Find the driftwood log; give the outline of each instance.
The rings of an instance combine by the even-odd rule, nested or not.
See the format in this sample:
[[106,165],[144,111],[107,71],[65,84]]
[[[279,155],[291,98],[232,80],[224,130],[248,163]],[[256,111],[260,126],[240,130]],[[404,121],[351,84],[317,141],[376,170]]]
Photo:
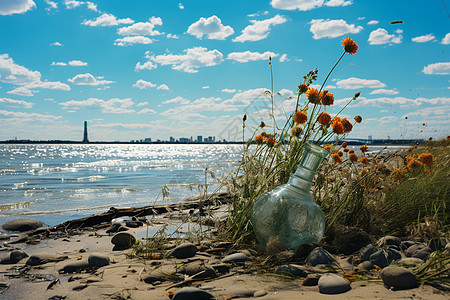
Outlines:
[[47,232],[66,231],[69,229],[74,229],[88,227],[110,222],[115,218],[127,216],[132,217],[145,217],[145,216],[161,214],[173,211],[177,211],[189,209],[195,209],[212,205],[220,205],[229,203],[235,198],[227,193],[221,193],[219,194],[211,195],[204,199],[197,197],[192,197],[182,202],[166,205],[154,205],[141,207],[123,208],[116,208],[112,207],[107,211],[89,216],[77,219],[67,221],[55,226],[47,228],[42,228],[31,231],[28,234],[29,237],[39,234],[44,234]]

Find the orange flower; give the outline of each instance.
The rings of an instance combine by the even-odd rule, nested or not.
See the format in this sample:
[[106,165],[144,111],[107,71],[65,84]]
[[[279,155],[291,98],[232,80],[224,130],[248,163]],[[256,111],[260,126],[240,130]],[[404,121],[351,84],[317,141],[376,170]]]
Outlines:
[[299,85],[298,88],[299,93],[301,94],[305,93],[308,89],[308,85],[307,85],[303,83]]
[[348,169],[344,168],[340,171],[345,172],[347,172],[347,170]]
[[353,126],[350,121],[349,122],[347,118],[344,118],[341,122],[344,128],[344,133],[348,133],[352,131]]
[[364,145],[360,147],[360,151],[363,152],[363,153],[368,151],[368,146],[366,145]]
[[323,147],[323,148],[329,151],[330,151],[332,146],[328,144]]
[[343,142],[341,145],[342,148],[347,148],[347,142]]
[[331,156],[334,162],[336,163],[340,163],[342,162],[342,158],[340,157],[338,153],[333,153]]
[[344,48],[345,52],[349,53],[349,55],[352,55],[356,53],[359,47],[358,46],[351,38],[347,37],[343,39],[341,45],[345,47]]
[[399,181],[403,178],[403,174],[402,174],[401,170],[400,170],[396,168],[394,168],[394,171],[392,175],[395,179]]
[[348,148],[344,148],[343,151],[345,152],[349,152],[349,149]]
[[320,94],[322,94],[320,98],[321,98],[322,103],[324,106],[328,106],[333,105],[334,101],[334,97],[333,94],[329,93],[328,92],[326,89],[325,91]]
[[360,162],[366,165],[370,164],[369,163],[369,161],[366,157],[362,157],[360,160]]
[[255,140],[258,144],[262,144],[264,140],[264,137],[261,133],[259,136],[258,134],[255,138]]
[[298,111],[297,111],[294,116],[294,122],[299,123],[297,124],[302,124],[306,122],[308,118],[306,114],[304,112]]
[[345,129],[342,123],[340,118],[339,117],[335,117],[332,122],[331,126],[332,126],[334,132],[339,135],[344,133]]
[[363,177],[367,172],[368,171],[364,168],[363,168],[360,173],[359,175],[361,176],[359,177]]
[[299,137],[303,132],[303,130],[300,125],[297,125],[291,129],[291,135],[294,136]]
[[361,123],[362,121],[362,117],[359,115],[358,115],[354,117],[354,119],[357,123]]
[[339,151],[338,154],[341,158],[343,156],[343,152],[341,151]]
[[272,147],[275,143],[276,142],[275,138],[271,137],[268,138],[264,141],[266,142],[268,146]]
[[428,137],[430,138],[427,140],[432,141],[432,137]]
[[423,163],[417,160],[413,157],[407,157],[406,159],[407,163],[407,167],[409,170],[413,170],[413,169],[422,167],[423,165]]
[[305,98],[308,98],[309,102],[315,104],[319,103],[320,98],[319,97],[319,91],[317,89],[313,88],[309,88],[306,94]]
[[349,154],[351,155],[349,156],[351,161],[354,162],[356,162],[358,160],[358,156],[353,152]]
[[418,157],[421,162],[426,165],[430,165],[432,164],[434,159],[434,155],[433,155],[429,153],[423,153],[418,156]]
[[349,150],[349,154],[354,153],[354,150]]
[[320,124],[325,126],[329,125],[331,121],[331,117],[328,113],[324,112],[320,113],[317,120]]

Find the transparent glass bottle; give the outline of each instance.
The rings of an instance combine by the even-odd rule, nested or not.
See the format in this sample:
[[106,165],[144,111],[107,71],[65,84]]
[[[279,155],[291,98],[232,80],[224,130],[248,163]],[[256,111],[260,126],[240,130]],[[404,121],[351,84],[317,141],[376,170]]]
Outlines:
[[315,176],[322,161],[329,153],[329,151],[317,145],[307,142],[305,146],[303,155],[299,165],[296,171],[291,177],[287,183],[279,186],[273,190],[264,194],[256,200],[252,211],[251,220],[257,239],[262,246],[266,247],[267,243],[271,237],[276,239],[282,243],[288,248],[294,250],[302,243],[311,242],[319,242],[322,238],[324,233],[325,225],[324,215],[319,205],[315,203],[310,191]]

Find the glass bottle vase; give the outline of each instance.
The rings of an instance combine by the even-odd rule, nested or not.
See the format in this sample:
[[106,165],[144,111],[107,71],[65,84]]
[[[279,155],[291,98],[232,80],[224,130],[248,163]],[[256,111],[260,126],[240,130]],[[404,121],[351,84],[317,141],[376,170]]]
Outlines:
[[299,165],[296,171],[291,177],[287,183],[279,186],[273,190],[264,194],[256,200],[252,212],[251,219],[254,231],[259,243],[266,248],[269,239],[274,238],[290,249],[295,250],[300,244],[308,242],[318,242],[322,239],[325,228],[325,222],[324,215],[320,207],[314,200],[310,191],[315,176],[322,161],[329,153],[329,151],[317,145],[309,142],[305,144],[304,152]]

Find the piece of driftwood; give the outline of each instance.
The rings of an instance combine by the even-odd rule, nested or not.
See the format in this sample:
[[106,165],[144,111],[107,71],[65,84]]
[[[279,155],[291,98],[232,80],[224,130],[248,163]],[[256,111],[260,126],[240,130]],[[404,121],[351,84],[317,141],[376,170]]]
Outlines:
[[232,201],[233,197],[227,193],[221,193],[219,194],[211,195],[204,199],[200,197],[192,197],[182,202],[166,205],[153,205],[141,207],[123,208],[116,208],[112,207],[107,211],[78,219],[76,219],[67,221],[53,227],[37,229],[29,232],[27,236],[32,236],[38,234],[44,234],[45,232],[66,231],[69,229],[74,229],[78,228],[91,227],[102,223],[109,222],[115,218],[127,216],[130,217],[143,217],[151,215],[155,215],[178,210],[195,209],[205,206],[225,204]]

